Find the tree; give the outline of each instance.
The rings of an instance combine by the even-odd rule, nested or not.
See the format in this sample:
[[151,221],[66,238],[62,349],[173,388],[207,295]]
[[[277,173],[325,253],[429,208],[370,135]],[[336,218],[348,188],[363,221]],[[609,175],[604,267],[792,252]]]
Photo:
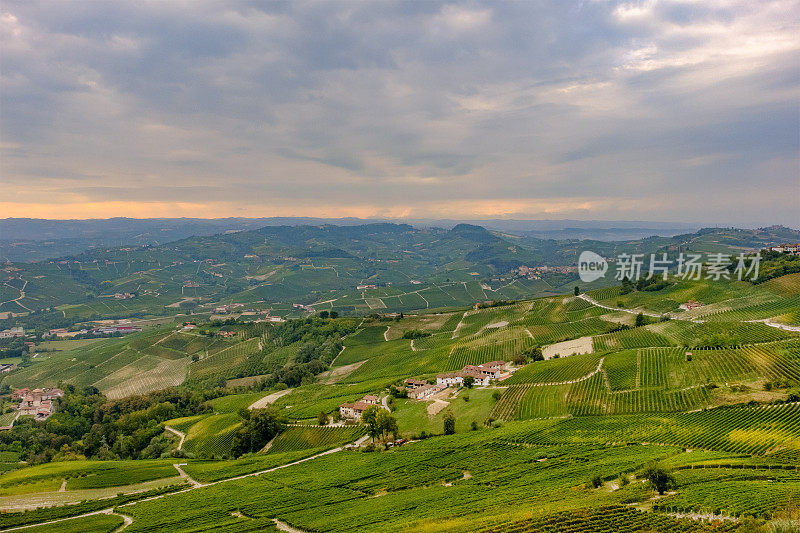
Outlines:
[[455,417],[452,411],[448,409],[443,416],[443,427],[445,435],[451,435],[455,433]]
[[643,472],[642,477],[648,479],[654,489],[663,495],[666,491],[675,486],[675,479],[671,472],[666,469],[665,468],[655,464],[649,464]]
[[467,376],[463,378],[463,383],[465,387],[470,388],[474,385],[475,379],[473,376]]
[[492,392],[492,397],[494,401],[498,401],[501,398],[502,394],[500,391],[496,390]]
[[329,316],[330,316],[331,319],[335,319],[338,318],[339,315],[337,311],[331,311]]
[[639,327],[644,325],[647,323],[646,319],[643,314],[641,312],[636,315],[635,322],[635,327]]
[[[529,359],[535,362],[544,360],[544,356],[540,347],[536,346],[528,349],[524,351],[522,355],[525,357],[526,361]],[[515,363],[516,365],[516,358]]]
[[574,289],[574,295],[577,296],[580,294],[580,290],[578,286],[575,286]]
[[328,423],[328,415],[323,411],[321,411],[318,416],[318,425],[323,426],[327,425]]
[[621,283],[622,287],[621,294],[627,294],[633,291],[634,286],[630,279],[629,280],[627,276],[622,278]]
[[376,416],[376,422],[383,441],[385,442],[390,434],[396,437],[399,432],[398,426],[395,418],[389,412],[384,409],[380,409]]
[[327,310],[324,310],[319,313],[320,318],[324,319],[328,319],[330,314]]
[[361,415],[361,422],[367,426],[368,433],[372,438],[374,443],[376,438],[382,433],[378,424],[378,413],[384,409],[376,405],[371,405],[364,410]]
[[389,412],[376,405],[372,405],[363,411],[361,417],[361,421],[368,427],[368,433],[372,438],[374,443],[376,438],[380,437],[384,440],[391,434],[396,436],[399,431],[396,420]]

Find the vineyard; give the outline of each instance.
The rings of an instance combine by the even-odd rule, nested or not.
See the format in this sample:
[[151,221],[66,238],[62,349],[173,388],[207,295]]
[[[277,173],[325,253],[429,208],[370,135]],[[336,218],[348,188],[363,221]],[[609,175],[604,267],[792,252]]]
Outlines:
[[[0,497],[56,494],[65,479],[68,492],[177,479],[173,462],[186,462],[182,468],[197,481],[211,485],[124,507],[134,521],[125,531],[272,530],[274,517],[301,531],[369,532],[378,530],[522,532],[559,531],[739,531],[744,522],[691,520],[679,517],[689,513],[756,520],[764,528],[787,512],[789,502],[800,501],[800,339],[798,333],[751,320],[773,319],[796,323],[800,296],[792,275],[759,285],[707,281],[677,282],[658,291],[602,289],[588,293],[611,310],[573,296],[554,296],[478,309],[455,309],[394,319],[372,316],[349,320],[353,326],[331,368],[262,390],[267,375],[287,364],[300,366],[308,336],[281,343],[259,330],[256,338],[228,340],[157,327],[129,337],[69,345],[6,377],[8,385],[69,383],[98,386],[112,400],[185,382],[192,393],[214,388],[197,415],[161,422],[186,434],[182,455],[169,450],[160,461],[68,461],[26,466],[11,442],[0,442],[9,471],[0,475]],[[365,425],[315,426],[319,413],[335,414],[342,403],[357,401],[367,394],[387,396],[399,435],[412,441],[389,449],[336,450],[366,434]],[[278,389],[287,391],[271,407],[290,422],[264,452],[229,460],[233,440],[243,421],[237,412]],[[510,374],[484,387],[450,387],[423,402],[390,390],[412,377],[432,382],[438,373],[495,360],[507,360]],[[447,283],[408,294],[394,285],[364,290],[369,302],[429,298],[429,306],[450,306],[466,291],[493,292],[474,283]],[[674,474],[676,486],[660,498],[640,475],[651,463],[663,466]],[[219,379],[241,376],[252,376],[253,381],[223,388]],[[679,309],[689,298],[706,304],[689,312]],[[456,434],[442,435],[452,412]],[[59,431],[58,416],[44,426]],[[650,312],[641,324],[635,310]],[[507,284],[502,294],[523,290]]]
[[237,413],[211,415],[200,420],[192,425],[186,433],[186,438],[183,448],[199,457],[221,457],[229,455],[232,448],[234,436],[241,424],[241,420]]
[[272,454],[296,451],[313,448],[330,448],[355,441],[365,432],[362,426],[340,427],[313,427],[291,426],[273,440],[268,453]]
[[598,354],[580,354],[574,356],[531,363],[516,371],[512,377],[504,381],[504,384],[519,384],[524,383],[551,384],[582,379],[597,369],[602,356]]
[[[139,503],[126,509],[134,519],[133,531],[137,530],[136,522],[143,521],[144,527],[178,531],[203,524],[211,517],[237,509],[250,517],[274,516],[298,529],[336,531],[375,531],[376,524],[388,529],[428,530],[435,524],[445,531],[474,530],[476,522],[513,518],[533,507],[557,511],[580,502],[584,505],[602,505],[617,496],[580,487],[586,482],[585,464],[590,463],[601,476],[611,478],[635,470],[650,461],[667,458],[680,450],[662,446],[614,447],[584,447],[566,446],[524,447],[499,443],[488,437],[496,432],[479,431],[421,442],[384,453],[340,452],[260,476],[175,495],[165,499]],[[549,494],[566,493],[566,500],[548,504]]]
[[800,459],[800,402],[782,405],[757,407],[721,408],[702,411],[674,413],[664,413],[656,415],[586,416],[556,421],[532,421],[527,431],[525,425],[509,427],[505,431],[510,441],[538,445],[563,442],[606,443],[655,443],[685,447],[717,450],[752,455],[767,455],[779,453],[785,459]]
[[667,533],[677,533],[687,531],[720,533],[730,531],[739,531],[739,525],[733,522],[713,524],[684,519],[679,519],[650,512],[645,512],[620,505],[553,513],[542,517],[491,526],[478,530],[487,533],[573,533],[585,532],[608,533],[617,533],[649,531],[655,531]]
[[680,470],[677,474],[677,484],[681,494],[671,496],[660,501],[654,508],[661,511],[685,513],[689,512],[719,514],[738,517],[762,518],[767,519],[772,518],[774,510],[778,509],[789,501],[800,501],[800,474],[797,470],[771,469],[733,469],[719,468],[714,470],[704,469]]

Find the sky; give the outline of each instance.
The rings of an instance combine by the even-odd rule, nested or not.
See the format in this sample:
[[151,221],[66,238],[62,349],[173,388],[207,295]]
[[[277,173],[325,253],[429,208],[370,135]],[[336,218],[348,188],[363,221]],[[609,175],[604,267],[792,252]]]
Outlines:
[[701,1],[347,2],[188,2],[2,1],[0,11],[0,217],[46,218],[284,216],[482,219],[487,218],[681,221],[738,225],[800,224],[800,1]]

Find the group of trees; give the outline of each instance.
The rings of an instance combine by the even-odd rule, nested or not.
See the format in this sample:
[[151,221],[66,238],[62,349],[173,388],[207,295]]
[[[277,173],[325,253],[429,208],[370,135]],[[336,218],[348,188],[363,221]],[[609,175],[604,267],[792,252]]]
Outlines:
[[402,338],[405,339],[417,339],[431,336],[431,333],[422,331],[418,329],[413,329],[411,330],[404,331]]
[[28,419],[19,419],[10,430],[0,432],[0,450],[22,447],[22,459],[32,464],[72,458],[121,459],[138,459],[157,458],[170,452],[174,445],[171,437],[164,434],[163,422],[168,419],[205,413],[211,410],[206,401],[221,394],[221,390],[194,391],[183,387],[167,389],[142,396],[135,396],[115,401],[109,400],[94,387],[77,388],[71,385],[64,385],[65,396],[57,400],[56,412],[43,423]]
[[793,273],[800,272],[800,256],[788,253],[776,252],[769,250],[761,250],[761,262],[759,266],[759,276],[753,283],[761,283],[770,279]]
[[536,346],[525,349],[520,353],[515,356],[513,360],[514,364],[520,366],[526,364],[530,361],[536,362],[537,361],[543,361],[544,359],[543,353],[540,347]]
[[252,410],[242,409],[238,413],[243,419],[242,427],[235,434],[231,453],[235,458],[248,453],[260,451],[269,442],[286,428],[286,419],[269,409]]
[[[219,378],[227,379],[258,375],[266,375],[253,388],[259,390],[281,386],[294,387],[314,381],[316,375],[328,369],[331,363],[343,348],[342,337],[357,330],[358,322],[352,319],[329,320],[314,316],[303,319],[296,319],[277,324],[257,323],[238,323],[234,320],[226,321],[229,330],[237,331],[244,339],[261,338],[260,349],[253,349],[244,362],[224,369],[223,374],[214,378],[196,382],[196,386],[205,386]],[[295,355],[287,364],[268,356],[270,352],[291,344],[300,345]]]
[[367,427],[368,433],[372,438],[374,443],[376,439],[386,442],[389,435],[397,437],[399,431],[396,419],[392,416],[390,412],[377,405],[373,405],[362,411],[361,420]]

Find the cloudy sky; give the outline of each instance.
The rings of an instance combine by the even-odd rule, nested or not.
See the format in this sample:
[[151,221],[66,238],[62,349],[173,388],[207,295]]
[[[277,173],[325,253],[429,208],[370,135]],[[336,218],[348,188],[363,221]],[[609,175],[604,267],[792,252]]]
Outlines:
[[133,2],[4,0],[0,5],[0,170],[2,174],[0,217],[87,218],[118,216],[324,216],[464,218],[569,218],[800,225],[800,1],[666,1],[382,2]]

